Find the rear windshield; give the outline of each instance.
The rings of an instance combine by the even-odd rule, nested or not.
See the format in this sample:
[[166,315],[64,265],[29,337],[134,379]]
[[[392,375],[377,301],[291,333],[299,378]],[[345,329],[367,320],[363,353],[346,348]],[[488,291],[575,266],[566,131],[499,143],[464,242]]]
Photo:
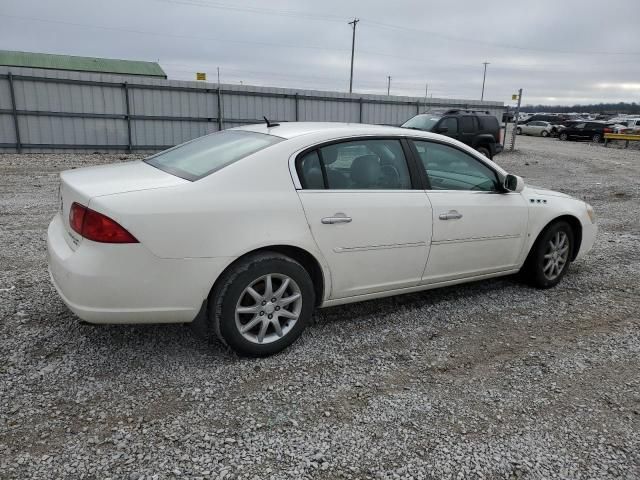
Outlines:
[[170,174],[192,181],[202,178],[226,166],[283,140],[281,137],[253,132],[229,130],[206,135],[159,153],[145,160],[149,164]]
[[436,123],[440,120],[441,116],[425,114],[421,114],[413,117],[403,124],[401,127],[418,129],[422,130],[429,131],[434,127]]

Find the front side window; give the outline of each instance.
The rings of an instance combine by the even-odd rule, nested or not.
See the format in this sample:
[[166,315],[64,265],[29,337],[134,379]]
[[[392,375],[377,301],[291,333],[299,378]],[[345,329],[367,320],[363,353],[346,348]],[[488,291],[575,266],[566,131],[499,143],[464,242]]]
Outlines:
[[185,143],[159,153],[145,160],[145,162],[163,171],[188,180],[194,181],[204,177],[226,166],[283,140],[281,137],[247,131],[240,131],[228,130],[207,135]]
[[480,161],[468,154],[450,146],[432,142],[415,140],[414,143],[424,169],[428,177],[432,190],[462,190],[485,191],[499,191],[498,177],[494,171]]
[[586,124],[584,123],[578,123],[580,124],[576,124],[572,127],[575,129],[584,129]]
[[446,127],[447,129],[447,134],[454,134],[458,133],[458,121],[456,118],[452,117],[448,117],[443,119],[441,123],[440,122],[439,127]]
[[328,145],[307,153],[298,159],[297,168],[302,187],[306,189],[330,189],[334,190],[357,189],[411,189],[411,182],[408,168],[400,140],[381,140],[358,140]]

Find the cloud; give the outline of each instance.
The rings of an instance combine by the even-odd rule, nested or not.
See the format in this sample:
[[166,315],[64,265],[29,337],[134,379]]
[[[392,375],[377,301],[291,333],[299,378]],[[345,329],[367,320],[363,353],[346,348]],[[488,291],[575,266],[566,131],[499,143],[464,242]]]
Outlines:
[[391,75],[391,94],[423,96],[427,85],[434,97],[480,99],[484,61],[489,62],[484,98],[511,103],[511,94],[523,87],[525,103],[559,103],[563,104],[638,100],[640,69],[640,10],[620,4],[597,7],[597,12],[574,0],[559,2],[542,0],[525,4],[502,1],[480,2],[469,0],[454,2],[344,0],[272,0],[268,3],[246,0],[113,0],[104,2],[2,0],[0,41],[5,49],[159,61],[171,78],[193,80],[197,71],[205,71],[212,80],[220,66],[222,82],[344,91],[348,88],[352,28],[346,23],[356,15],[361,20],[357,27],[354,87],[355,92],[386,94],[387,76]]

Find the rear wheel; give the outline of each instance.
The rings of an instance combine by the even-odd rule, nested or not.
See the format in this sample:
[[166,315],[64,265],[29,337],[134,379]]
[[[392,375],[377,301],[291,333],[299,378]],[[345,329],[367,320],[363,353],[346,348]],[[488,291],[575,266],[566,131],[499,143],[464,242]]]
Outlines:
[[213,293],[210,305],[209,316],[215,331],[220,340],[240,355],[257,357],[270,355],[285,349],[300,336],[312,314],[315,302],[314,288],[308,272],[295,260],[277,253],[265,252],[247,258],[226,273]]
[[517,127],[516,132],[517,135],[521,135],[522,133],[522,129],[519,127]]
[[567,133],[562,133],[559,135],[559,139],[562,141],[564,141],[568,140],[568,136]]
[[601,135],[596,133],[596,134],[593,135],[592,140],[593,143],[599,143],[601,141],[602,137]]
[[547,137],[549,136],[549,132],[545,130],[544,129],[541,133],[542,138],[543,137]]
[[568,223],[563,221],[558,221],[545,229],[536,241],[530,252],[522,271],[525,281],[538,288],[549,288],[558,284],[569,268],[574,241],[573,231]]
[[491,155],[490,150],[486,147],[482,146],[476,148],[477,151],[487,158],[491,159]]

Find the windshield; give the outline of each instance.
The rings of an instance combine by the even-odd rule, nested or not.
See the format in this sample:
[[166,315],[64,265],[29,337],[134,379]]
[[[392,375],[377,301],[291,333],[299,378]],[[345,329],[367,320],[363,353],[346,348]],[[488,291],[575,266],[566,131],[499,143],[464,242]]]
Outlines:
[[402,125],[402,127],[409,128],[413,128],[428,131],[430,131],[440,119],[442,117],[433,115],[425,114],[420,114],[422,115],[417,115],[410,119]]
[[145,160],[149,164],[170,174],[189,180],[194,181],[204,177],[226,166],[283,140],[284,139],[276,136],[252,132],[227,130],[203,136],[159,153]]

